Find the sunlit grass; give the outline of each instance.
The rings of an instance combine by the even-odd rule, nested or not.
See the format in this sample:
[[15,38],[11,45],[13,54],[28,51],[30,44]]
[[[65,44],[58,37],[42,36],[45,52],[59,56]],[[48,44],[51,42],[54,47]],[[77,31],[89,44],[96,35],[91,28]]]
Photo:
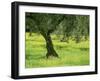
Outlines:
[[54,35],[52,35],[52,39],[54,46],[54,47],[56,51],[59,55],[59,58],[51,58],[47,59],[46,56],[46,50],[45,41],[43,37],[39,34],[37,34],[33,33],[32,36],[29,36],[29,33],[26,33],[26,57],[25,64],[26,68],[42,67],[47,67],[62,66],[76,66],[89,65],[89,41],[83,41],[79,43],[75,43],[75,41],[69,40],[69,43],[65,42],[60,42],[60,40]]

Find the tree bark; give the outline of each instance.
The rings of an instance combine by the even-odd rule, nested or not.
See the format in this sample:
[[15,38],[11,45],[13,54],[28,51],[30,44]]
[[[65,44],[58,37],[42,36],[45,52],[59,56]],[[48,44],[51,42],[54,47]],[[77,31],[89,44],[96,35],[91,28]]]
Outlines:
[[44,37],[46,41],[47,54],[46,55],[47,58],[52,57],[59,57],[55,50],[53,46],[52,40],[50,34],[49,34],[45,36]]

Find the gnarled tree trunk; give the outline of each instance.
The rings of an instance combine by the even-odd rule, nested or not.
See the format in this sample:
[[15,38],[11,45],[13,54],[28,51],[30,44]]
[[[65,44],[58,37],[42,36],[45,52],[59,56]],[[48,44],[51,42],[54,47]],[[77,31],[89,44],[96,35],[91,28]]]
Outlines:
[[50,34],[49,34],[45,36],[44,37],[46,41],[47,54],[46,55],[47,58],[52,57],[58,57],[58,55],[55,50],[53,46],[52,40],[50,36]]

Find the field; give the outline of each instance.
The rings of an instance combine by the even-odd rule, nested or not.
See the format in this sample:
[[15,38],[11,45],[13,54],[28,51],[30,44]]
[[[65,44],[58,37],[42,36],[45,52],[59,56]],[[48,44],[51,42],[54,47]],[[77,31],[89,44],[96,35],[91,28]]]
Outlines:
[[25,67],[27,68],[42,67],[48,67],[63,66],[78,66],[89,65],[89,40],[85,41],[81,41],[80,43],[75,43],[75,41],[70,40],[69,43],[65,42],[60,42],[58,38],[56,37],[58,36],[52,35],[51,35],[54,46],[55,49],[59,56],[59,58],[51,58],[47,59],[46,56],[46,50],[45,41],[43,37],[39,34],[37,34],[33,33],[32,36],[29,36],[29,33],[26,33],[26,47],[25,52],[26,50],[25,61]]

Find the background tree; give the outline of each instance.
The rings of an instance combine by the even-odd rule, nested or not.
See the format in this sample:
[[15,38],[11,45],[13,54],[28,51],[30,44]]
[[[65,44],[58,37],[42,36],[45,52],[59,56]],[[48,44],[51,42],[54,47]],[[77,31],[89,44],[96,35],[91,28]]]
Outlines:
[[85,15],[84,16],[82,15],[66,15],[66,16],[62,22],[61,23],[59,28],[58,26],[57,34],[60,35],[58,34],[62,35],[61,39],[59,40],[62,42],[67,42],[67,44],[70,37],[75,38],[73,39],[77,42],[75,43],[79,43],[82,38],[85,40],[88,38],[89,34],[89,16]]
[[62,31],[62,34],[63,36],[61,40],[63,42],[64,41],[68,43],[69,39],[69,38],[72,34],[72,32],[75,26],[74,21],[75,23],[76,17],[75,15],[66,15],[66,16],[60,25],[62,28],[60,31]]
[[78,43],[79,43],[82,37],[84,36],[86,40],[87,35],[88,37],[89,35],[89,16],[84,16],[86,15],[82,16],[84,15],[76,15],[76,19],[74,23],[74,27],[73,32],[72,32],[75,38],[77,44]]

